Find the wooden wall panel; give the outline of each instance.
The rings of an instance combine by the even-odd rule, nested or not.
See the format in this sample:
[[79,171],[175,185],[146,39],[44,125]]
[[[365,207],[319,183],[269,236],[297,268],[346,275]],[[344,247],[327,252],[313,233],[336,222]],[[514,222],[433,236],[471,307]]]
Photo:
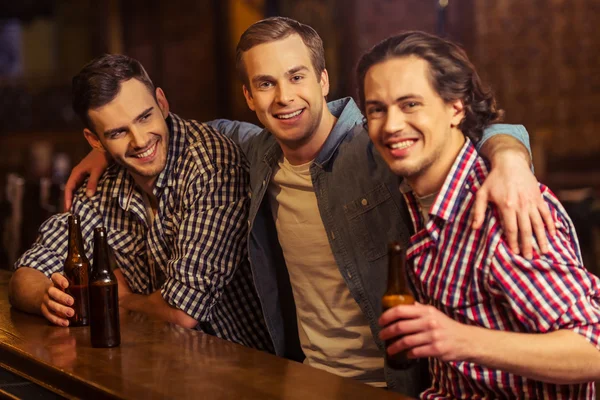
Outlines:
[[[600,151],[600,84],[600,5],[597,0],[498,0],[475,2],[476,42],[474,56],[475,62],[485,79],[493,85],[501,105],[506,111],[506,121],[525,123],[534,141],[544,141],[543,146],[550,161],[555,156],[573,158],[590,157]],[[569,168],[565,164],[554,168]]]
[[342,64],[345,68],[343,72],[346,83],[345,89],[348,94],[354,95],[356,90],[354,68],[361,55],[381,40],[405,30],[421,30],[432,33],[438,33],[439,22],[443,20],[444,32],[445,36],[460,43],[469,52],[473,49],[474,35],[473,0],[449,0],[442,14],[438,1],[428,0],[404,0],[400,1],[380,0],[361,1],[357,0],[345,1],[339,0],[340,6],[344,8],[346,17],[340,24],[342,28],[341,53]]
[[217,116],[219,102],[215,100],[219,85],[219,74],[215,65],[215,18],[212,0],[177,0],[166,2],[155,0],[146,1],[136,0],[123,1],[124,48],[127,54],[141,61],[156,84],[164,89],[173,111],[183,117],[201,120],[213,119]]

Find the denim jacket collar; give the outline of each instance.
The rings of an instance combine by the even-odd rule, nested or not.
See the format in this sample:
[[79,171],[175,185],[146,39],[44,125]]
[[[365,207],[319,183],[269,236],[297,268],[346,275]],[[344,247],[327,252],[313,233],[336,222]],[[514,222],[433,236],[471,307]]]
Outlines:
[[279,144],[273,135],[269,133],[270,137],[270,142],[263,158],[263,160],[266,164],[272,168],[276,165],[279,160],[281,159],[283,152]]
[[322,169],[329,162],[346,135],[357,125],[362,124],[364,119],[357,105],[351,97],[347,97],[335,101],[329,102],[328,107],[331,113],[338,119],[334,127],[330,133],[323,146],[316,158],[314,163]]
[[[362,124],[364,119],[357,105],[350,96],[345,98],[330,102],[327,104],[330,111],[338,120],[330,133],[318,155],[313,163],[322,168],[329,162],[344,138],[356,125]],[[271,134],[272,142],[265,153],[263,161],[273,168],[281,158],[283,153],[280,146]]]

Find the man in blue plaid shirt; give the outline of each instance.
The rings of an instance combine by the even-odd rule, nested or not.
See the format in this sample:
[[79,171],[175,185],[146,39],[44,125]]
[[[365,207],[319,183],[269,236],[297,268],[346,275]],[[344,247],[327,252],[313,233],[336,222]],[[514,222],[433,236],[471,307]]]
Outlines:
[[[73,107],[85,124],[84,134],[91,146],[107,153],[116,161],[104,174],[93,197],[86,196],[82,187],[76,195],[70,211],[80,216],[86,254],[91,260],[93,229],[100,226],[106,226],[109,246],[113,252],[119,286],[119,303],[123,308],[146,313],[187,328],[195,328],[238,343],[264,350],[271,350],[271,342],[265,329],[246,254],[248,173],[245,158],[235,144],[205,124],[183,119],[171,113],[164,92],[155,87],[139,62],[123,55],[106,55],[89,62],[73,80]],[[68,326],[68,317],[73,316],[72,298],[63,291],[69,283],[61,273],[67,253],[67,214],[57,214],[41,225],[37,241],[16,263],[16,270],[11,280],[9,294],[13,306],[28,312],[41,314],[54,324]]]

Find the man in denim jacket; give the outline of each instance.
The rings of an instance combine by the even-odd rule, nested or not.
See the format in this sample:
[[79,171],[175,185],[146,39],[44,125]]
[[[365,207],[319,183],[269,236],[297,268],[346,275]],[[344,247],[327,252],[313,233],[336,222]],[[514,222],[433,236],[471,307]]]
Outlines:
[[[387,243],[391,240],[409,240],[407,211],[399,189],[400,179],[392,173],[373,147],[363,126],[364,118],[351,97],[326,103],[329,86],[321,39],[312,28],[287,18],[277,17],[257,22],[242,35],[237,50],[237,66],[244,83],[243,90],[248,104],[265,126],[265,131],[251,124],[221,120],[211,123],[220,131],[234,138],[244,151],[250,163],[251,203],[248,222],[249,228],[248,248],[254,279],[267,325],[277,354],[344,376],[416,396],[427,382],[422,370],[394,371],[384,366],[384,347],[378,336],[380,330],[377,321],[381,313],[380,299],[385,289],[387,268]],[[540,208],[541,196],[529,168],[529,156],[526,149],[513,138],[500,134],[486,143],[484,152],[493,164],[510,165],[517,174],[509,183],[500,171],[490,186],[482,192],[478,204],[484,211],[491,188],[491,198],[509,198],[517,192],[536,201],[522,201],[523,209],[517,218],[513,206],[498,205],[508,209],[505,217],[510,230],[516,228],[518,217],[520,230],[526,233],[522,248],[527,255],[527,244],[531,237],[531,219],[536,231],[542,228],[547,210]],[[486,139],[497,133],[508,133],[527,145],[527,134],[522,126],[496,125],[486,130]],[[73,173],[77,176],[88,167],[81,164]],[[516,232],[511,241],[516,247]]]

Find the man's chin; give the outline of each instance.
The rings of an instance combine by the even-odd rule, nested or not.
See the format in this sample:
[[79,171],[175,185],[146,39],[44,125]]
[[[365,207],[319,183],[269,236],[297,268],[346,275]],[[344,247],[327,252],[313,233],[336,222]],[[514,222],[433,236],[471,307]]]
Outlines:
[[146,178],[150,178],[158,176],[163,169],[165,168],[166,164],[161,166],[149,166],[145,168],[129,164],[125,166],[131,174]]
[[399,163],[401,162],[396,162],[390,163],[388,165],[394,174],[405,178],[410,177],[418,173],[422,169],[418,166],[407,162]]
[[145,178],[150,178],[158,176],[162,170],[163,169],[154,168],[156,169],[139,169],[133,170],[132,168],[131,172],[135,173],[135,174]]

